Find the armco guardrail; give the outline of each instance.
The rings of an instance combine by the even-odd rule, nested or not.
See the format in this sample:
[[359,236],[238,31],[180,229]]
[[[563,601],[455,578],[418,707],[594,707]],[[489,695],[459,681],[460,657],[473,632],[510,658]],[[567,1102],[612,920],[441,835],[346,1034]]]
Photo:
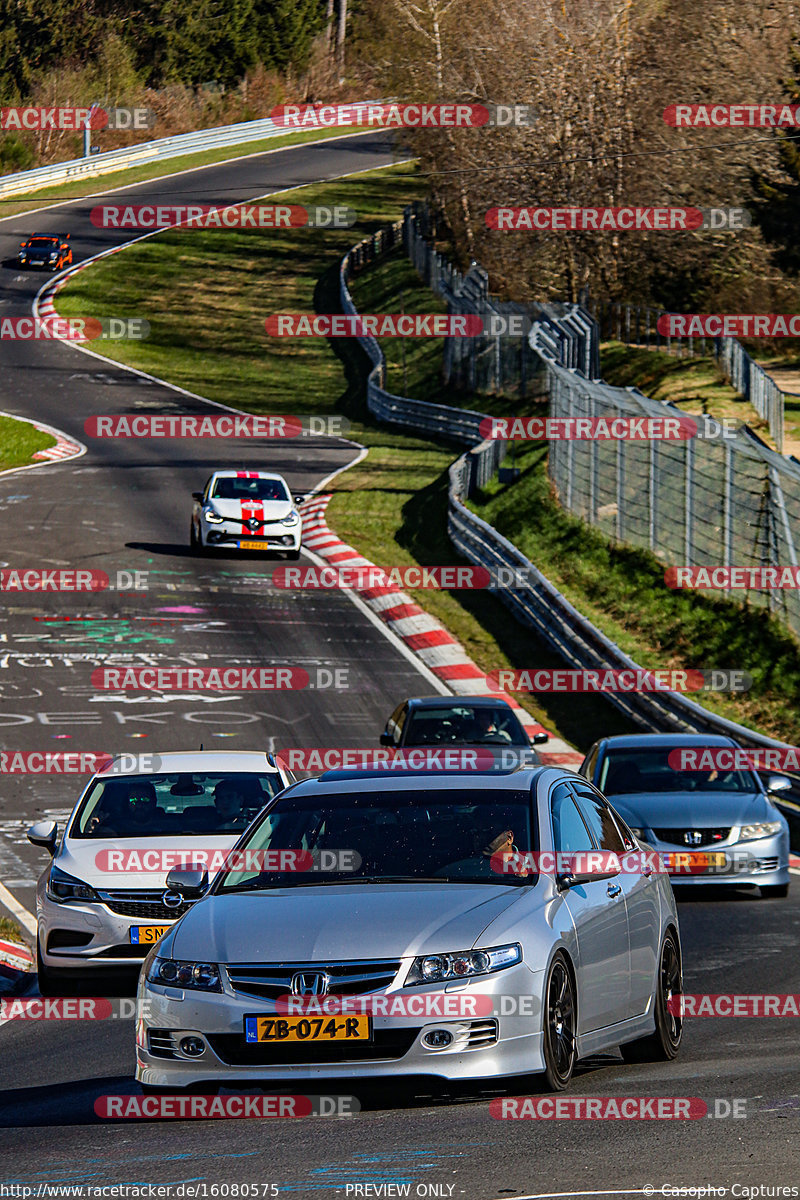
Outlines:
[[89,157],[54,164],[28,171],[0,177],[0,198],[29,193],[51,185],[79,178],[87,178],[134,166],[200,151],[277,137],[288,132],[286,128],[275,124],[271,119],[263,119],[189,133],[142,143]]
[[[467,560],[497,573],[502,567],[512,571],[519,586],[492,589],[519,622],[533,629],[572,666],[578,668],[641,668],[577,610],[518,549],[489,524],[467,509],[465,500],[492,477],[506,450],[504,441],[481,439],[479,427],[486,414],[449,408],[391,394],[384,390],[385,360],[376,338],[362,337],[357,339],[373,364],[367,383],[367,407],[377,418],[399,426],[470,443],[470,448],[451,465],[449,476],[448,533],[454,546]],[[670,730],[730,735],[746,746],[782,747],[782,743],[706,710],[686,696],[675,692],[604,693],[605,698],[642,728],[654,731]],[[354,268],[366,265],[399,243],[403,222],[399,222],[360,243],[343,257],[340,267],[340,300],[344,313],[357,313],[348,285]],[[550,337],[553,354],[557,351],[558,339]],[[531,345],[537,340],[534,328]]]

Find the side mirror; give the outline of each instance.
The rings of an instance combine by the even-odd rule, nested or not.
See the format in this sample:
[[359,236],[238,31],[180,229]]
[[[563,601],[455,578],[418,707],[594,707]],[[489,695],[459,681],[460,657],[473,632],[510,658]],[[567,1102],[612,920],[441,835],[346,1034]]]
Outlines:
[[176,893],[185,899],[198,899],[204,894],[208,887],[208,871],[204,868],[191,869],[179,868],[173,868],[168,874],[166,880],[167,889]]
[[394,740],[392,734],[387,731],[383,731],[380,735],[379,743],[383,746],[394,746]]
[[47,849],[51,856],[55,853],[58,829],[57,823],[53,820],[36,822],[27,832],[27,839],[34,845]]
[[549,741],[549,734],[543,731],[533,735],[531,739],[531,745],[536,746],[534,745],[542,744]]
[[293,496],[293,502],[296,504],[302,504],[306,500],[306,496],[298,494]]
[[768,793],[780,793],[790,790],[793,786],[793,781],[786,776],[776,775],[770,775],[766,781],[766,789]]
[[198,502],[202,502],[203,496],[203,492],[192,492],[192,499]]
[[604,871],[590,872],[565,872],[556,876],[556,884],[559,891],[563,891],[575,886],[595,881],[614,878],[620,874],[619,869],[609,869]]
[[25,247],[27,243],[25,242],[27,241],[23,241],[21,242],[20,243],[20,247]]

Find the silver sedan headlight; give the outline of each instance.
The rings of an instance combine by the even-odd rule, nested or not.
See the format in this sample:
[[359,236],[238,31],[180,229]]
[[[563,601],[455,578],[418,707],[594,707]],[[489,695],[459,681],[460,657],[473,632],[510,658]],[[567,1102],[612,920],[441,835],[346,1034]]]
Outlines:
[[224,518],[219,515],[212,507],[206,507],[201,511],[204,518],[208,523],[213,524],[223,523]]
[[780,832],[782,828],[782,823],[778,821],[766,822],[749,824],[742,827],[739,836],[739,841],[749,841],[774,835]]
[[300,520],[300,516],[297,510],[294,510],[286,517],[280,520],[282,525],[289,526],[295,525]]
[[146,977],[148,982],[183,988],[218,992],[222,990],[218,965],[213,963],[190,962],[155,956],[146,968]]
[[451,981],[492,973],[512,966],[522,961],[522,950],[519,943],[485,950],[470,950],[454,953],[422,956],[414,959],[404,986]]

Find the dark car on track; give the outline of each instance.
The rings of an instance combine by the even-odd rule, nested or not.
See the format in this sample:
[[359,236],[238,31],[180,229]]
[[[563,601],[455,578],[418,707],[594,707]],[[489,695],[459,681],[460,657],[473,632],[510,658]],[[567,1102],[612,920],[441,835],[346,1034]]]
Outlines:
[[418,748],[481,747],[519,751],[519,762],[534,766],[539,760],[532,745],[548,741],[548,735],[542,732],[530,737],[510,704],[500,696],[440,697],[410,698],[399,704],[389,718],[380,737],[381,745],[402,749]]
[[42,234],[34,233],[25,241],[21,243],[17,259],[20,266],[55,271],[72,264],[73,253],[69,243],[70,234]]

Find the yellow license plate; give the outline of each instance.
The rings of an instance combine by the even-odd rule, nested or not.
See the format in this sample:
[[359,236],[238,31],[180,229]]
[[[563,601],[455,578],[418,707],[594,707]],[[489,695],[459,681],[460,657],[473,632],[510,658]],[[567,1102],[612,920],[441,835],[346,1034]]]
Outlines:
[[159,925],[157,926],[138,926],[130,928],[130,942],[133,944],[154,944],[160,940],[168,931],[172,925]]
[[710,868],[724,867],[728,861],[725,852],[712,853],[700,852],[678,852],[664,854],[664,860],[667,870],[679,873],[690,874]]
[[369,1015],[310,1017],[277,1017],[257,1015],[244,1017],[245,1040],[249,1043],[313,1042],[324,1043],[335,1041],[361,1042],[371,1040],[370,1019]]
[[267,548],[267,543],[261,542],[241,540],[239,543],[239,548],[251,550],[259,550]]

